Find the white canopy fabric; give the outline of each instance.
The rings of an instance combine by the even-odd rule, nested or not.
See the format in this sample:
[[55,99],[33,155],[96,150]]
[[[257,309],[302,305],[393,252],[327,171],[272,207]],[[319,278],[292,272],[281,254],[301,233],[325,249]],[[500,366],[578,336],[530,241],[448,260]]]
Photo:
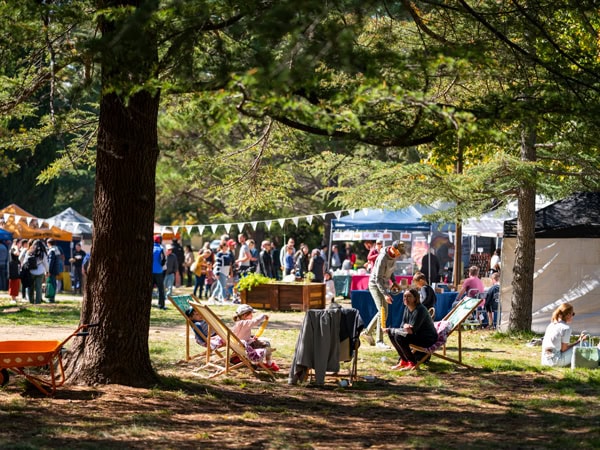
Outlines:
[[[466,235],[488,237],[503,237],[504,227],[504,222],[517,217],[518,209],[518,203],[516,200],[507,204],[503,209],[486,213],[481,216],[468,219],[463,223],[462,232]],[[542,196],[536,196],[536,210],[543,208],[551,203]]]
[[92,235],[92,220],[82,215],[69,206],[67,209],[56,215],[45,220],[45,221],[54,225],[63,230],[70,232],[74,235],[78,235],[86,239],[90,239]]

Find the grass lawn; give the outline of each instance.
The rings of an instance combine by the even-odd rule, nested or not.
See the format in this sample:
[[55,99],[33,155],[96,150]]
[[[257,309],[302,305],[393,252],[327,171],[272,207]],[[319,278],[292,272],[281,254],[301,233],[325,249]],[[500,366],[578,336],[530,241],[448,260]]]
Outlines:
[[[540,348],[525,345],[534,335],[514,336],[480,330],[463,332],[463,359],[475,369],[465,369],[435,358],[421,370],[409,373],[389,370],[397,358],[394,350],[380,350],[363,343],[359,351],[358,376],[371,376],[348,387],[340,387],[334,379],[328,379],[325,386],[289,386],[287,378],[303,313],[296,312],[268,312],[270,319],[265,335],[277,349],[274,356],[281,369],[274,382],[252,376],[248,370],[238,371],[236,375],[207,380],[197,372],[198,363],[181,363],[185,350],[185,329],[183,319],[172,306],[167,312],[153,308],[149,341],[153,364],[162,381],[159,385],[144,389],[118,385],[84,386],[65,385],[59,388],[54,398],[46,398],[19,376],[11,374],[10,382],[0,390],[0,449],[72,448],[234,449],[483,448],[600,448],[600,370],[547,369],[539,366]],[[80,303],[75,297],[62,296],[56,305],[11,305],[3,292],[0,296],[0,340],[27,339],[61,339],[69,335],[78,325]],[[212,309],[229,323],[235,306],[216,306]],[[455,337],[450,339],[448,353],[456,355]]]

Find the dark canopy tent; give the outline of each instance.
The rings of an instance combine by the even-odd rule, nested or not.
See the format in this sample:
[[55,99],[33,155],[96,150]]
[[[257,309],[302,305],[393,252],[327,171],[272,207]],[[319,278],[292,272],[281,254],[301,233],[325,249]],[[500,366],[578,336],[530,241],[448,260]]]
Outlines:
[[[574,331],[580,332],[584,329],[593,334],[600,334],[600,192],[578,193],[536,211],[535,216],[535,258],[532,315],[532,331],[544,332],[556,307],[563,303],[568,302],[572,304],[577,314],[572,324]],[[502,255],[501,288],[501,329],[507,327],[511,307],[513,272],[515,261],[516,237],[516,219],[504,222],[504,235]]]
[[[537,210],[535,214],[535,238],[600,238],[600,192],[584,192],[575,194],[565,199],[556,202],[544,208]],[[512,219],[504,222],[504,237],[516,237],[517,227],[517,219]]]

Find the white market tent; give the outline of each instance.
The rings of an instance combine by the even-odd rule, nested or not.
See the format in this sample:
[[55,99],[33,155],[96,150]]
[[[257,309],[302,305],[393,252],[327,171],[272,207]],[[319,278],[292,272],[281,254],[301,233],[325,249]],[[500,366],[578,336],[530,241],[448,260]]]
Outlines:
[[[499,210],[486,213],[479,217],[467,219],[463,222],[462,233],[465,235],[487,237],[502,237],[504,230],[504,222],[517,217],[518,209],[518,203],[516,200],[508,203],[505,208]],[[544,207],[550,204],[547,200],[540,196],[536,196],[536,210]]]
[[69,232],[76,236],[79,236],[84,239],[91,239],[92,235],[92,220],[82,215],[72,208],[68,206],[65,210],[58,214],[45,220],[47,222],[61,229]]
[[[532,318],[532,330],[540,333],[544,332],[556,307],[563,303],[568,302],[572,304],[577,314],[571,326],[576,333],[586,330],[593,335],[600,335],[600,192],[576,194],[536,211],[534,284]],[[516,220],[505,221],[502,257],[501,286],[501,314],[500,329],[507,329],[511,305],[513,273],[516,242]]]

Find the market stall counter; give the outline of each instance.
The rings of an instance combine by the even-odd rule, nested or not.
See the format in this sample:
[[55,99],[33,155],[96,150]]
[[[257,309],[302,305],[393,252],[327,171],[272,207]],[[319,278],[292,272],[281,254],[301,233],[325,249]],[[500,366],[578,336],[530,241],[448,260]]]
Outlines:
[[[368,324],[377,313],[377,309],[370,293],[368,290],[353,290],[351,293],[351,301],[352,307],[357,309],[364,323]],[[403,296],[402,292],[392,297],[394,302],[388,306],[387,326],[391,327],[399,327],[401,323],[404,311]],[[435,320],[438,321],[444,318],[451,309],[452,304],[457,295],[457,292],[449,292],[447,293],[437,294]]]

